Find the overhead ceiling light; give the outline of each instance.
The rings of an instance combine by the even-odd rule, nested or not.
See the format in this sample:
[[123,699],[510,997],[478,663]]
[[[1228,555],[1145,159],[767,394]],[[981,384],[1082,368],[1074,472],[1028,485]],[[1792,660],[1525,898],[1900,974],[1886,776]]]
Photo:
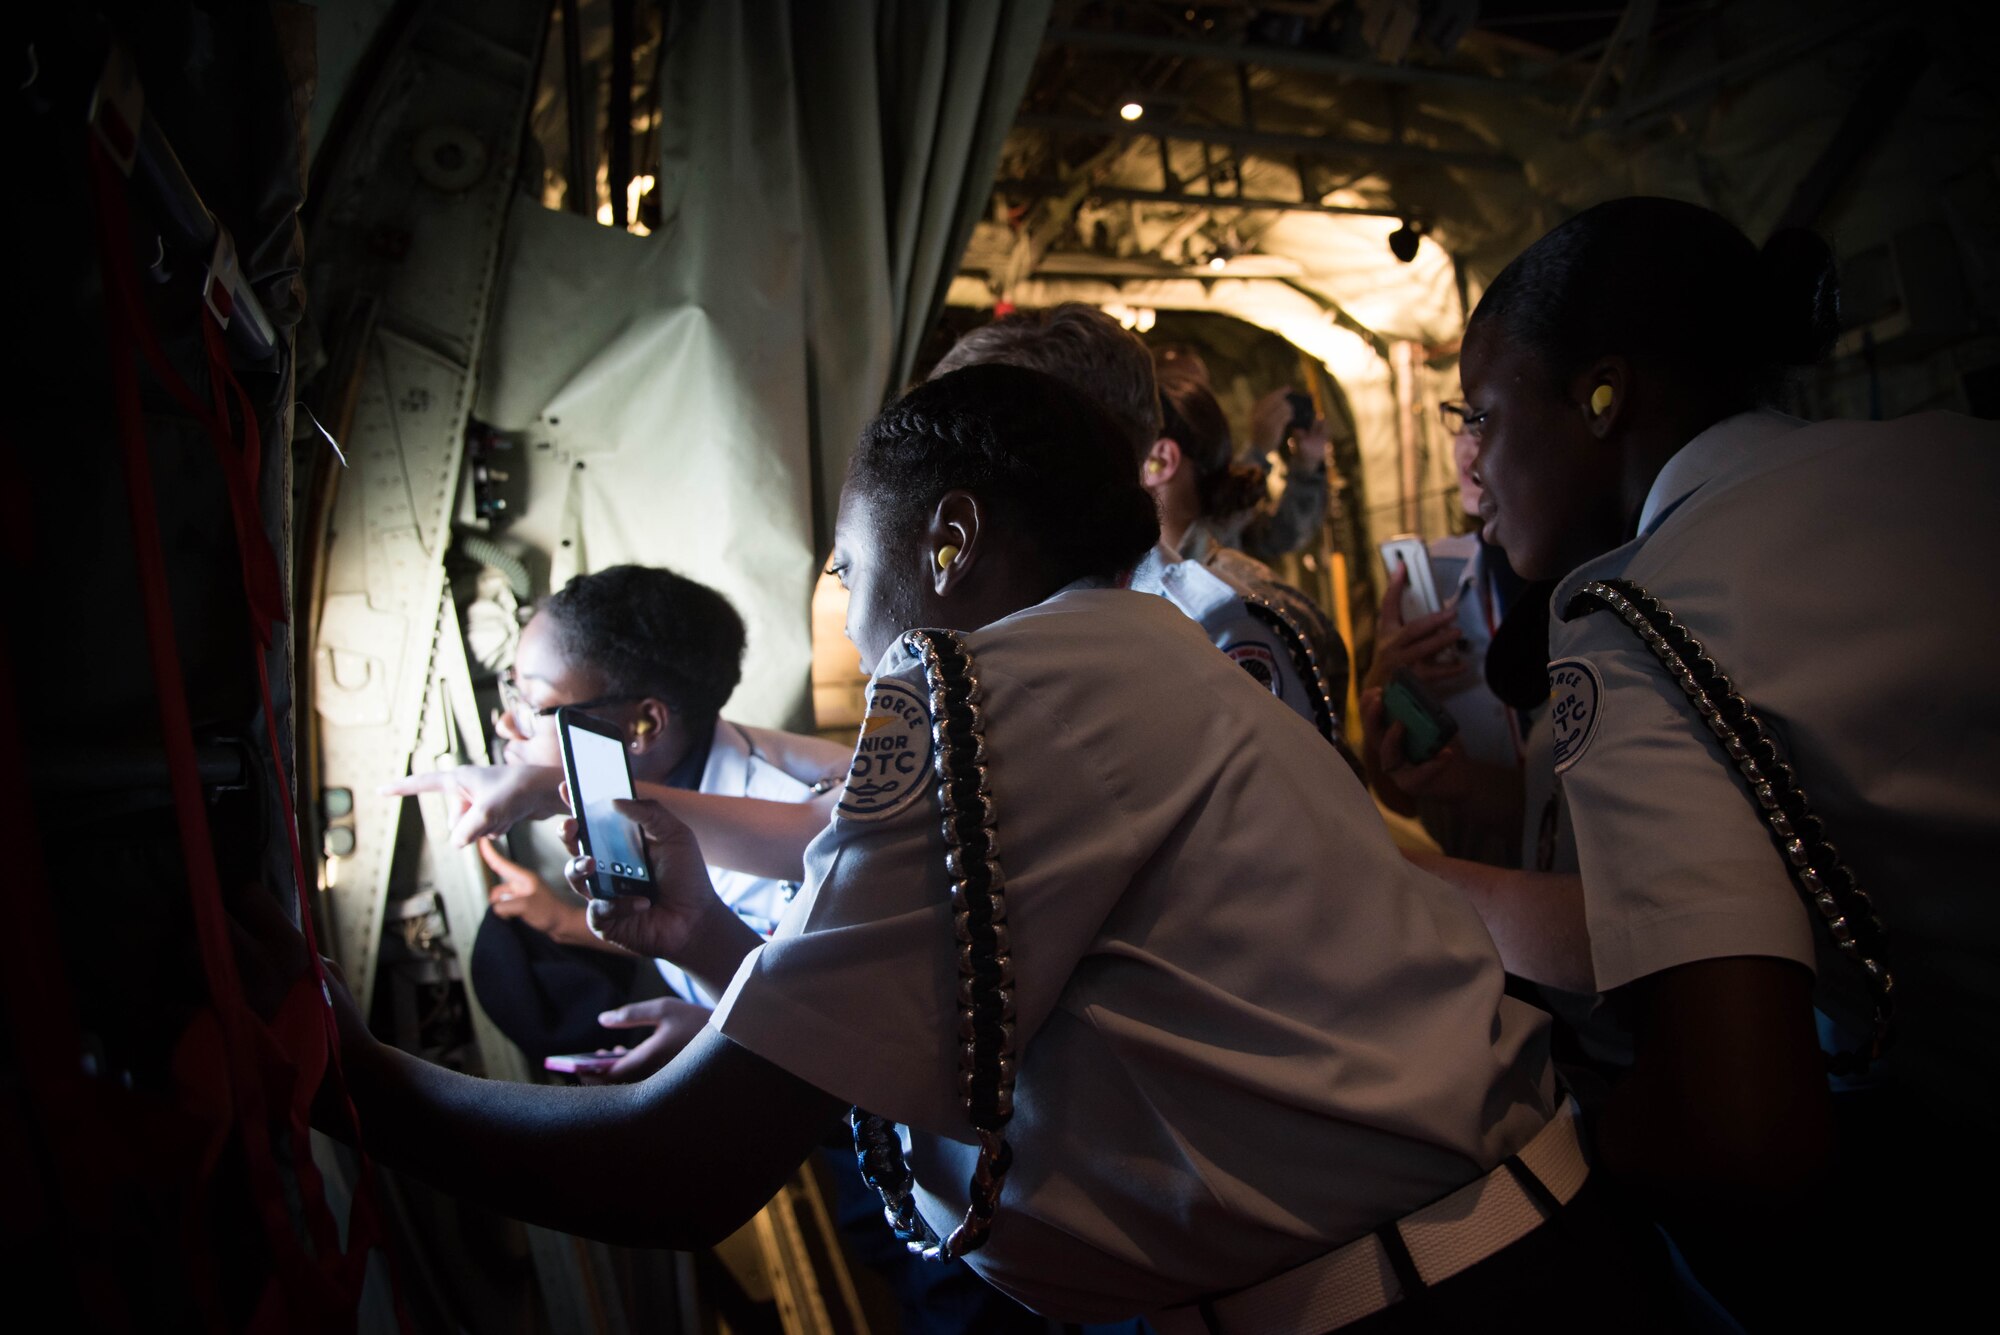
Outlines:
[[1389,236],[1388,242],[1391,252],[1398,261],[1406,264],[1412,262],[1418,253],[1422,225],[1406,219],[1401,226]]
[[1123,120],[1130,122],[1140,119],[1144,113],[1144,106],[1136,101],[1128,101],[1120,107],[1119,114]]
[[1209,259],[1208,266],[1211,270],[1223,270],[1227,265],[1228,257],[1218,252]]

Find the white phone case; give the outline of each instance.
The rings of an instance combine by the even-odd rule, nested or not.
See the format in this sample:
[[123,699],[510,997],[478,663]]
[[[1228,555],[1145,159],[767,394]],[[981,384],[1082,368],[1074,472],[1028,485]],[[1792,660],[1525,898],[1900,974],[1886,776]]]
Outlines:
[[1408,570],[1408,582],[1404,595],[1402,611],[1404,621],[1439,611],[1442,606],[1425,542],[1421,537],[1406,534],[1394,536],[1379,545],[1386,570],[1392,577],[1399,565]]

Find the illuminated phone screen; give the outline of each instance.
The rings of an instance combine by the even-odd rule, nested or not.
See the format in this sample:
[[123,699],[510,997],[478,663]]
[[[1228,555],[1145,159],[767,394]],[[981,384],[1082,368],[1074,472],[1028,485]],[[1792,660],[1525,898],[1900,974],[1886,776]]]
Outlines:
[[569,728],[567,736],[576,774],[578,803],[588,845],[599,874],[650,882],[640,831],[635,823],[614,810],[613,801],[634,796],[622,748],[616,739],[579,728]]

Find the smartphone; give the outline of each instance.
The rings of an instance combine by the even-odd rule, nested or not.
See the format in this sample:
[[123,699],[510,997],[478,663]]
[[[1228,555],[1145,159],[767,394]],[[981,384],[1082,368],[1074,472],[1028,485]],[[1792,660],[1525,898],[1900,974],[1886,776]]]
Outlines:
[[1291,417],[1288,429],[1289,433],[1300,433],[1310,429],[1317,417],[1314,401],[1308,393],[1290,392],[1286,397],[1291,409]]
[[1425,542],[1420,536],[1406,534],[1395,536],[1381,543],[1379,548],[1385,568],[1391,576],[1400,568],[1407,572],[1407,583],[1403,597],[1402,614],[1404,622],[1441,610],[1442,605]]
[[626,1053],[578,1053],[546,1056],[543,1063],[545,1069],[554,1072],[573,1074],[601,1074],[609,1072]]
[[621,895],[656,896],[646,858],[643,833],[635,823],[612,807],[614,801],[635,796],[621,729],[566,706],[557,711],[558,734],[573,807],[578,818],[580,850],[596,860],[590,887],[592,897],[606,899]]
[[1389,720],[1403,723],[1405,731],[1402,747],[1405,758],[1412,764],[1419,764],[1436,756],[1458,732],[1458,723],[1453,715],[1435,700],[1407,668],[1395,674],[1384,689],[1384,707]]

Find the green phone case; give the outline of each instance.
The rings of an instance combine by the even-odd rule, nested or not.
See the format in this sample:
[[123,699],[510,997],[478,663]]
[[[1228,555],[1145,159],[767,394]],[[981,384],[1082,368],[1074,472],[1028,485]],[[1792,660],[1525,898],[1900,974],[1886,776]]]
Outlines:
[[1388,717],[1405,725],[1404,757],[1413,764],[1419,764],[1436,756],[1458,732],[1457,720],[1430,696],[1405,670],[1396,674],[1384,689],[1384,706]]

